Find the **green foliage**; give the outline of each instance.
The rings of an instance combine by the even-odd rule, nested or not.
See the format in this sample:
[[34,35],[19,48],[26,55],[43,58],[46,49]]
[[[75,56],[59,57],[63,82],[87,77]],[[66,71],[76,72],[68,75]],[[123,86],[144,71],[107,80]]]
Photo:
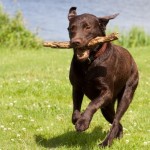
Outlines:
[[144,31],[144,29],[137,27],[132,27],[130,30],[125,32],[126,31],[122,32],[124,31],[118,31],[119,33],[119,40],[118,40],[113,43],[120,45],[124,47],[138,47],[149,46],[150,44],[150,35]]
[[23,18],[21,12],[17,12],[14,17],[11,18],[8,14],[3,11],[2,7],[0,7],[0,47],[10,47],[10,48],[14,47],[29,48],[39,48],[40,46],[40,40],[32,33],[26,29],[23,23]]
[[[0,8],[0,47],[7,47],[11,48],[15,47],[26,48],[39,48],[42,46],[41,41],[36,35],[32,33],[28,30],[26,28],[23,21],[23,17],[21,12],[17,12],[14,17],[10,17],[7,13],[5,13],[1,6]],[[150,44],[150,35],[145,32],[144,29],[137,27],[133,27],[127,32],[119,31],[119,28],[118,31],[120,35],[119,40],[115,41],[114,42],[114,43],[122,46],[127,48],[128,47],[138,47],[149,46]],[[112,32],[116,31],[115,30],[111,31]]]
[[[71,86],[68,78],[69,70],[72,54],[72,50],[60,50],[44,48],[37,51],[32,49],[24,51],[24,50],[17,49],[11,52],[5,48],[1,49],[0,58],[0,69],[1,67],[0,76],[0,112],[1,115],[0,120],[0,149],[5,150],[20,150],[24,149],[29,150],[45,150],[49,149],[64,150],[104,150],[97,145],[102,142],[111,127],[98,110],[93,118],[88,130],[82,133],[76,132],[74,126],[71,122],[72,107]],[[138,66],[140,74],[140,81],[133,100],[129,108],[121,120],[124,128],[124,134],[123,138],[119,140],[115,140],[112,146],[105,150],[148,150],[150,147],[150,119],[149,115],[150,105],[150,96],[149,92],[150,82],[150,61],[149,57],[150,53],[150,47],[144,47],[142,48],[136,48],[130,50]],[[85,97],[83,101],[82,111],[84,110],[90,101]]]

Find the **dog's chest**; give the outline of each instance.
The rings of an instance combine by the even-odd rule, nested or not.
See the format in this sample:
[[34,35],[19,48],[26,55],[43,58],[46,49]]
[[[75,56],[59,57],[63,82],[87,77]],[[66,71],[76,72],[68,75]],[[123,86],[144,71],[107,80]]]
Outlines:
[[97,97],[100,93],[100,86],[97,80],[98,79],[93,79],[89,80],[84,80],[84,82],[82,88],[82,89],[84,93],[88,98],[92,100],[93,99]]
[[83,69],[82,72],[80,69],[80,72],[76,70],[73,72],[75,73],[73,79],[71,80],[74,80],[75,79],[77,84],[82,88],[82,90],[87,97],[92,100],[93,99],[95,98],[100,94],[102,86],[101,81],[104,77],[106,74],[106,69],[104,67],[100,66],[93,66],[95,67],[91,67],[87,69]]

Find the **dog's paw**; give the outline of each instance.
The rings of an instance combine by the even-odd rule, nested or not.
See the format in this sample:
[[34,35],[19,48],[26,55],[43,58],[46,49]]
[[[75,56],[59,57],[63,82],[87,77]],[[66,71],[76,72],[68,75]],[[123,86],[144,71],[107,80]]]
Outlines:
[[80,117],[81,119],[81,113],[79,111],[75,111],[72,115],[72,122],[75,126],[75,124]]
[[98,147],[104,148],[110,145],[107,144],[109,143],[103,142],[97,146],[100,146]]
[[99,147],[106,148],[104,147],[109,147],[110,145],[109,141],[110,140],[106,139],[101,143],[100,142]]
[[119,126],[118,132],[116,136],[116,138],[121,139],[123,136],[123,128],[121,124]]
[[84,130],[88,129],[90,122],[90,120],[86,119],[88,118],[82,117],[79,119],[78,120],[75,125],[76,130],[79,132],[86,131]]

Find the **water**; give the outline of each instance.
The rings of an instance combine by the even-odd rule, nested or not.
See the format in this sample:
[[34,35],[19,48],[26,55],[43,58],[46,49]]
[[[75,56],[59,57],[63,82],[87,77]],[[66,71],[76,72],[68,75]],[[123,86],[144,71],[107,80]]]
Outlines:
[[110,15],[116,13],[120,13],[120,15],[116,18],[115,19],[110,21],[107,27],[107,29],[111,29],[115,27],[115,26],[119,27],[120,30],[129,29],[133,26],[138,26],[143,27],[146,31],[150,33],[150,1],[148,0],[131,0],[127,1],[117,0],[81,0],[0,0],[0,1],[4,8],[6,12],[13,16],[16,11],[21,10],[23,14],[26,26],[29,29],[33,32],[36,33],[38,32],[38,36],[44,40],[53,40],[58,41],[65,40],[69,40],[68,35],[67,26],[68,28],[68,18],[67,20],[68,9],[72,6],[76,6],[78,14],[85,13],[91,13],[97,16],[101,16]]

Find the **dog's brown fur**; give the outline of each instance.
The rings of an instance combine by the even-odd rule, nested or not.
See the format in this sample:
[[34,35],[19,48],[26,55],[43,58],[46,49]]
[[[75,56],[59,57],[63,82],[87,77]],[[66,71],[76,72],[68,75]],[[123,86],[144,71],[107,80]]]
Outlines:
[[[110,43],[105,44],[105,49],[103,44],[97,46],[89,50],[85,49],[84,48],[90,40],[98,36],[105,36],[105,30],[106,26],[110,19],[114,18],[119,14],[98,18],[94,15],[88,14],[76,15],[76,8],[72,7],[69,11],[68,17],[69,21],[69,25],[68,29],[69,31],[70,41],[73,47],[74,53],[73,58],[71,63],[70,74],[70,81],[72,85],[73,91],[73,108],[72,121],[75,126],[76,130],[81,132],[88,129],[90,123],[95,112],[100,108],[103,115],[108,122],[112,124],[112,126],[109,133],[101,145],[104,146],[108,146],[112,144],[114,138],[120,138],[123,133],[123,128],[120,122],[122,116],[123,116],[132,100],[136,87],[137,87],[139,78],[136,64],[129,52],[125,49],[119,46],[114,45]],[[81,105],[84,94],[88,97],[91,101],[83,113],[80,112],[81,108]],[[118,103],[116,111],[115,112],[114,106],[116,100]]]

